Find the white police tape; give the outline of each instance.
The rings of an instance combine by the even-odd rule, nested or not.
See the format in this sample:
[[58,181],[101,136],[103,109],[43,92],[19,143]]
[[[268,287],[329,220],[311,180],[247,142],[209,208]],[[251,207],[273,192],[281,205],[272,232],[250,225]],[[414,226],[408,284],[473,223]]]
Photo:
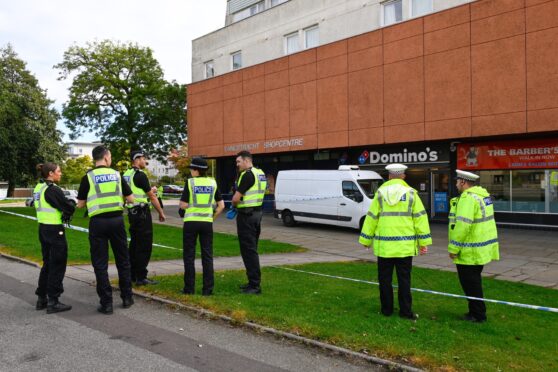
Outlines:
[[[12,215],[29,219],[33,220],[37,220],[37,218],[35,217],[7,211],[0,209],[0,212]],[[82,232],[89,233],[89,229],[81,227],[72,225],[69,225],[68,228],[73,230]],[[159,247],[167,249],[176,250],[180,251],[183,249],[180,249],[163,245],[154,243],[153,242],[153,246]],[[129,242],[130,238],[128,238]]]
[[[416,288],[410,288],[413,291],[432,294],[456,298],[459,298],[471,300],[480,300],[493,303],[502,304],[510,306],[519,307],[535,310],[558,313],[558,308],[549,307],[518,303],[506,301],[481,298],[460,295]],[[307,274],[343,280],[368,284],[375,285],[379,285],[378,282],[369,281],[332,275],[301,270],[286,267],[276,266],[268,266],[273,268]]]
[[[459,295],[436,291],[417,288],[410,288],[413,291],[432,294],[456,298],[475,300],[482,300],[482,301],[529,309],[549,312],[558,313],[558,308],[547,307],[543,306],[524,304],[506,301],[481,298]],[[375,285],[379,285],[378,282],[369,281],[326,274],[302,270],[279,266],[271,265],[269,267],[277,269],[302,273],[324,277],[368,284]],[[0,212],[33,220],[36,220],[36,217],[16,213],[0,209]],[[88,229],[76,226],[70,225],[70,229],[71,229],[88,233]],[[163,248],[175,250],[182,250],[175,248],[157,244],[154,243],[153,246],[157,246]],[[394,287],[398,287],[395,284]]]

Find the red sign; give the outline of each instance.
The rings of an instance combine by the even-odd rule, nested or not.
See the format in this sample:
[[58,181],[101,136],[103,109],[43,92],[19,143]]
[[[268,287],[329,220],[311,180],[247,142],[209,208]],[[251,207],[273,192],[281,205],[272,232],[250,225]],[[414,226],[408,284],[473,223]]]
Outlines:
[[495,169],[527,169],[558,168],[558,139],[543,139],[537,140],[490,142],[474,144],[459,144],[457,149],[458,153],[457,165],[459,169],[466,170]]

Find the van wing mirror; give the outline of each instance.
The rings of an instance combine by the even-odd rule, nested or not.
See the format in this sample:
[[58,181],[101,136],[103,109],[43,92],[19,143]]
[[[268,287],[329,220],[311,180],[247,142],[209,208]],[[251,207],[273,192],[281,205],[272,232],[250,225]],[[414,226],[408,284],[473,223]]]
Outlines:
[[364,197],[363,196],[361,193],[358,192],[354,194],[354,198],[355,202],[359,203],[363,202]]

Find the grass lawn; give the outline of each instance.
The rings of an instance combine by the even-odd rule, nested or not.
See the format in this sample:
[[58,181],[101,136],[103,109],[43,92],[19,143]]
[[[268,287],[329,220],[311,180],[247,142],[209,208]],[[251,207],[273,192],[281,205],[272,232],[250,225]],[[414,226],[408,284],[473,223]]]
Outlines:
[[[488,371],[507,370],[532,370],[543,371],[558,370],[558,314],[487,303],[489,321],[483,324],[473,324],[459,319],[467,310],[466,300],[413,292],[413,309],[421,316],[415,323],[395,316],[386,317],[379,314],[379,295],[377,286],[292,272],[274,268],[264,268],[262,273],[263,281],[261,296],[247,296],[239,293],[238,286],[246,281],[244,271],[217,271],[215,295],[209,298],[198,295],[188,296],[179,293],[183,285],[183,276],[159,276],[160,285],[145,287],[141,290],[189,304],[193,304],[234,318],[241,321],[250,320],[282,330],[288,331],[358,351],[363,351],[383,357],[402,360],[427,369]],[[524,284],[486,279],[484,285],[485,297],[516,302],[558,307],[558,291]],[[351,263],[315,264],[296,266],[298,269],[372,281],[376,281],[376,265],[369,263]],[[413,268],[413,287],[462,294],[456,273]],[[200,294],[201,277],[197,277],[197,287]]]
[[[40,245],[38,238],[38,231],[37,222],[24,218],[0,213],[0,251],[13,255],[25,258],[40,263],[42,259]],[[154,234],[154,243],[180,249],[171,249],[153,246],[152,260],[182,259],[182,229],[177,227],[153,224]],[[68,264],[90,264],[89,241],[86,233],[67,229],[67,238],[69,247],[68,254]],[[237,236],[225,234],[214,233],[214,257],[233,256],[240,256]],[[295,252],[303,252],[303,248],[289,244],[260,239],[259,250],[260,254]],[[83,210],[78,210],[72,221],[72,225],[88,227],[89,219],[83,217]],[[26,215],[35,216],[35,208],[23,207],[15,207],[13,208],[3,208],[4,210]],[[128,229],[127,217],[125,217],[126,227]],[[112,253],[109,259],[113,262]]]

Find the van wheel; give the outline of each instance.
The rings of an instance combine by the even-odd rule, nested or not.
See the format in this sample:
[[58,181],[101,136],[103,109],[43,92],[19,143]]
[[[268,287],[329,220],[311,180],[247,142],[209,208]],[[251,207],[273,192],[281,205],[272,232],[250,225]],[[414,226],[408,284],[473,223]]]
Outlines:
[[287,210],[286,210],[282,212],[282,216],[283,224],[288,227],[292,227],[295,226],[296,222],[293,215],[291,211]]

